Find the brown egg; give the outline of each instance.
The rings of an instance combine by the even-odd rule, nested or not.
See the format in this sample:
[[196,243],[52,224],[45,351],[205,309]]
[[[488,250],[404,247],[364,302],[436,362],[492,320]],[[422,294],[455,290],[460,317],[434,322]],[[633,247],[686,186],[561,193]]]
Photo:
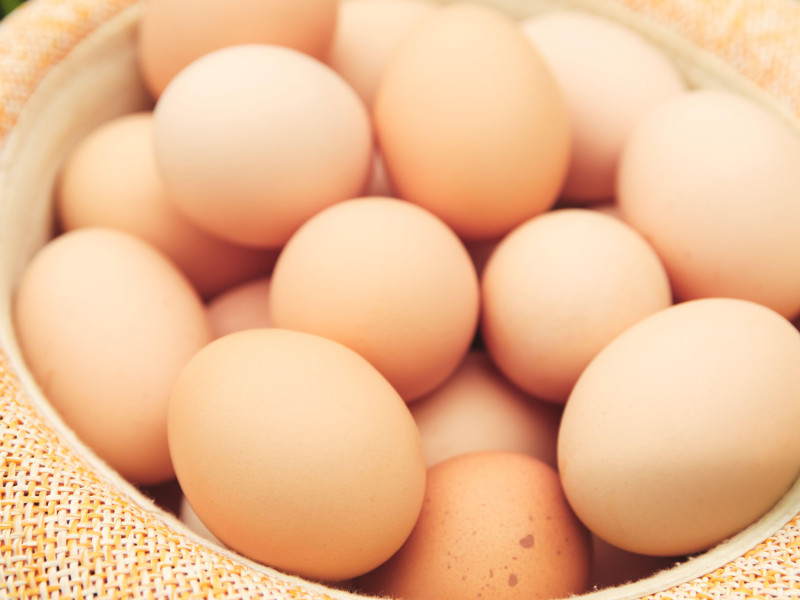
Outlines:
[[266,273],[273,267],[277,251],[248,248],[230,243],[208,233],[189,222],[173,207],[156,165],[153,146],[153,119],[150,111],[114,118],[91,132],[73,150],[64,163],[55,189],[56,206],[62,226],[67,230],[83,227],[111,227],[137,235],[163,252],[176,263],[205,298],[213,296],[232,286]]
[[338,0],[226,0],[222,2],[215,0],[146,0],[137,38],[137,53],[144,80],[153,96],[158,97],[176,74],[197,58],[222,47],[247,43],[275,44],[293,48],[320,59],[328,50],[336,27],[338,12]]
[[619,220],[589,209],[573,208],[554,211],[538,216],[517,227],[501,241],[487,262],[482,279],[483,308],[481,330],[489,355],[507,377],[527,392],[542,399],[563,404],[581,372],[596,354],[617,335],[638,321],[670,305],[672,301],[668,277],[656,253],[636,231]]
[[738,299],[712,298],[681,303],[659,312],[632,326],[607,345],[583,372],[567,402],[561,422],[558,445],[559,470],[567,497],[579,517],[595,534],[619,548],[636,553],[669,556],[689,554],[705,550],[750,525],[773,506],[793,483],[800,468],[800,439],[795,428],[800,419],[800,333],[783,317],[762,305]]
[[169,444],[181,488],[196,514],[215,537],[228,546],[254,560],[312,579],[341,580],[362,574],[388,559],[409,536],[421,508],[425,484],[424,458],[417,429],[405,403],[385,379],[362,357],[340,344],[318,336],[273,328],[242,331],[217,339],[195,355],[180,374],[172,393],[169,409]]
[[379,83],[385,69],[410,31],[434,13],[439,4],[431,0],[342,0],[339,9],[337,28],[325,61],[346,80],[360,96],[367,107],[371,110]]
[[65,234],[48,243],[30,262],[16,291],[14,309],[16,330],[25,360],[48,400],[78,437],[124,477],[136,483],[150,484],[165,481],[175,476],[167,447],[167,403],[174,380],[187,361],[212,338],[202,302],[188,281],[167,258],[137,237],[117,230],[97,228],[82,228]]
[[497,452],[479,452],[454,457],[429,469],[425,501],[418,522],[406,543],[389,561],[359,581],[359,586],[368,593],[412,600],[459,600],[466,598],[545,600],[581,593],[586,589],[590,565],[590,537],[567,504],[556,472],[544,463],[524,454]]
[[269,298],[270,282],[269,278],[260,278],[232,288],[212,299],[207,306],[208,314],[214,338],[245,329],[272,327],[272,321],[269,311]]
[[662,102],[638,122],[625,147],[620,163],[618,203],[624,219],[650,241],[667,268],[677,300],[719,296],[736,297],[764,304],[791,319],[800,313],[800,248],[800,136],[766,108],[743,96],[720,90],[698,90],[678,95]]
[[204,539],[219,545],[223,545],[208,529],[198,517],[189,503],[185,496],[181,496],[179,503],[178,514],[179,519],[194,533]]
[[164,92],[154,110],[156,160],[171,198],[182,214],[198,226],[231,242],[260,247],[280,247],[308,217],[336,202],[358,196],[365,187],[372,165],[374,148],[369,115],[355,92],[329,67],[297,51],[283,47],[251,44],[224,48],[203,56],[181,72]]
[[498,237],[526,219],[547,210],[555,202],[566,175],[569,157],[570,129],[565,100],[549,68],[515,22],[500,11],[472,3],[456,3],[441,8],[412,31],[386,70],[375,99],[374,120],[385,163],[400,196],[424,207],[440,217],[466,240]]
[[637,120],[659,102],[686,89],[686,85],[676,66],[658,47],[632,29],[609,19],[583,11],[563,10],[529,18],[521,22],[522,31],[542,54],[553,71],[566,98],[572,127],[572,152],[568,174],[561,195],[573,203],[585,204],[610,200],[616,196],[616,174],[622,149]]
[[407,402],[433,390],[453,373],[469,349],[476,330],[479,308],[479,293],[477,276],[466,249],[454,233],[439,219],[419,206],[396,199],[372,197],[349,200],[330,207],[308,220],[285,245],[271,277],[270,310],[275,326],[314,333],[340,342],[364,356],[384,375]]
[[410,408],[421,435],[427,466],[430,467],[456,455],[485,450],[502,450],[526,453],[556,468],[556,440],[561,411],[558,407],[527,395],[502,376],[485,353],[473,350],[450,378],[428,395],[411,404]]

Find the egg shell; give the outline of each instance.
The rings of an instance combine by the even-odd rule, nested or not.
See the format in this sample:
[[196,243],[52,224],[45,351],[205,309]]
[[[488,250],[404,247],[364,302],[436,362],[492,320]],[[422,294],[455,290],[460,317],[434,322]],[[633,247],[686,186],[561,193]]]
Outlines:
[[800,171],[800,136],[772,112],[744,96],[721,90],[694,90],[665,100],[639,120],[625,147],[620,163],[618,204],[624,219],[649,240],[666,266],[677,300],[719,296],[735,297],[761,303],[792,319],[800,313],[800,278],[793,276],[800,271]]
[[738,299],[711,298],[681,303],[657,313],[628,329],[602,350],[581,375],[565,407],[559,433],[558,452],[559,470],[569,502],[583,522],[599,537],[626,551],[670,557],[703,551],[750,525],[773,506],[792,484],[800,469],[800,439],[795,428],[800,418],[800,334],[786,319],[762,305]]
[[509,379],[529,393],[543,399],[563,404],[582,371],[597,353],[617,335],[640,320],[670,305],[672,298],[667,274],[656,253],[636,231],[619,220],[589,209],[572,208],[552,211],[529,220],[516,228],[501,241],[489,258],[482,276],[482,303],[481,334],[491,358]]
[[476,272],[464,245],[442,221],[421,207],[396,199],[371,197],[344,201],[322,211],[304,223],[283,248],[271,277],[270,310],[275,326],[304,331],[333,339],[351,348],[366,358],[385,376],[406,401],[411,401],[431,391],[454,372],[468,351],[476,331],[479,312],[479,286]]
[[429,469],[425,501],[418,522],[407,542],[388,562],[359,580],[358,585],[368,593],[412,600],[430,599],[455,600],[466,598],[544,599],[559,598],[585,591],[589,572],[591,553],[588,533],[567,504],[556,472],[544,463],[524,454],[500,452],[476,452],[451,458]]
[[368,108],[372,108],[377,88],[386,66],[409,33],[415,27],[433,14],[439,4],[429,0],[341,0],[336,31],[325,61],[346,80],[360,96]]
[[577,205],[610,200],[616,196],[616,174],[621,151],[637,120],[659,102],[686,89],[686,84],[674,63],[655,45],[632,29],[609,19],[583,11],[558,10],[521,21],[522,31],[542,54],[555,75],[566,99],[572,128],[572,150],[569,169],[561,194],[562,198]]
[[180,520],[194,533],[200,537],[219,545],[223,545],[208,529],[199,518],[189,503],[185,496],[182,496],[179,503],[179,510],[178,515]]
[[55,188],[55,204],[61,226],[67,231],[81,227],[111,227],[136,235],[159,249],[175,262],[204,298],[209,298],[232,286],[269,272],[277,257],[277,251],[248,248],[228,242],[210,234],[191,223],[173,206],[156,165],[153,146],[153,117],[151,112],[140,112],[113,119],[90,132],[70,153],[62,166]]
[[556,440],[561,411],[558,407],[525,394],[502,375],[483,351],[472,351],[448,380],[429,394],[411,404],[410,408],[420,433],[426,457],[426,465],[430,467],[456,455],[485,450],[500,450],[526,453],[556,468]]
[[189,503],[209,531],[227,546],[256,561],[315,580],[343,580],[366,572],[389,558],[409,535],[421,508],[426,478],[421,442],[408,408],[394,389],[365,359],[339,343],[311,334],[272,328],[240,331],[215,340],[197,353],[181,372],[174,387],[169,406],[169,445],[179,482]]
[[338,0],[227,0],[223,3],[213,0],[147,0],[144,4],[137,37],[136,47],[140,70],[151,94],[157,99],[176,74],[196,59],[210,52],[227,46],[251,43],[275,44],[292,48],[318,58],[327,52],[334,34],[338,18]]
[[167,403],[174,380],[187,361],[212,338],[203,303],[188,281],[165,256],[133,235],[112,229],[84,228],[61,235],[42,248],[27,266],[14,297],[14,319],[19,342],[28,367],[50,403],[84,443],[125,478],[136,483],[150,484],[165,481],[174,476],[167,443]]
[[183,70],[166,88],[154,110],[156,160],[171,198],[179,211],[196,225],[231,242],[261,247],[280,247],[301,223],[324,207],[361,194],[371,170],[374,150],[369,116],[360,99],[338,74],[322,63],[293,49],[270,45],[249,44],[224,48],[201,57]]
[[269,310],[269,301],[270,279],[266,277],[241,284],[224,292],[210,301],[207,306],[208,315],[213,334],[215,338],[246,329],[272,327],[272,321]]
[[400,196],[424,207],[440,217],[465,239],[485,239],[502,235],[521,222],[552,207],[566,176],[570,147],[570,127],[565,100],[550,69],[513,20],[496,9],[471,3],[457,3],[442,7],[411,32],[385,71],[375,99],[374,121],[385,163]]

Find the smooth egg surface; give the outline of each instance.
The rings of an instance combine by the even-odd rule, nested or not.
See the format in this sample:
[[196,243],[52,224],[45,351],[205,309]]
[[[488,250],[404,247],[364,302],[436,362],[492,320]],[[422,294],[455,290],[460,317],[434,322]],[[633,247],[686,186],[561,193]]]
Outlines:
[[555,203],[566,174],[570,151],[570,125],[565,99],[551,70],[514,21],[499,11],[473,3],[456,3],[442,7],[411,32],[387,68],[377,91],[374,110],[375,128],[386,166],[400,197],[419,204],[440,217],[464,239],[483,239],[499,237],[524,220],[547,210]]
[[275,250],[250,248],[229,242],[209,233],[190,222],[175,207],[163,182],[154,156],[153,117],[152,112],[140,112],[113,119],[92,131],[72,150],[61,169],[55,191],[55,202],[61,227],[68,230],[84,227],[111,227],[136,235],[159,249],[175,262],[204,298],[209,298],[232,286],[269,272],[278,256]]
[[423,451],[417,429],[405,403],[388,382],[361,356],[337,342],[306,333],[272,328],[241,331],[216,339],[195,355],[178,376],[169,403],[169,447],[181,487],[197,516],[216,538],[243,555],[278,569],[315,580],[336,581],[358,576],[387,560],[408,537],[421,509],[426,477]]
[[661,258],[669,274],[677,300],[721,296],[740,298],[766,305],[790,319],[800,314],[800,278],[793,276],[800,271],[800,168],[800,137],[774,114],[751,100],[731,92],[719,90],[696,90],[670,97],[647,113],[637,124],[625,146],[620,162],[618,203],[623,219],[647,238]]
[[137,36],[137,55],[142,76],[153,97],[158,98],[171,80],[190,63],[208,53],[227,46],[251,43],[274,44],[292,48],[320,59],[328,50],[337,26],[339,5],[338,0],[227,0],[223,3],[212,0],[146,0]]
[[211,340],[211,331],[201,299],[189,282],[164,255],[140,239],[122,231],[90,227],[68,232],[47,243],[34,257],[22,277],[14,297],[14,318],[19,342],[27,364],[48,400],[68,425],[96,454],[124,477],[136,483],[150,484],[165,481],[175,476],[167,443],[167,403],[175,378],[193,354]]
[[417,205],[392,198],[369,197],[345,201],[322,211],[307,221],[286,244],[272,273],[269,309],[275,326],[309,332],[336,340],[361,354],[380,371],[407,401],[412,401],[434,389],[454,372],[469,349],[477,328],[480,298],[478,278],[466,248],[451,229],[435,216]]
[[640,320],[670,305],[672,296],[667,274],[656,253],[636,231],[618,219],[587,209],[571,208],[552,211],[533,218],[517,227],[501,241],[490,256],[482,276],[482,308],[481,333],[490,356],[507,377],[529,393],[543,399],[563,404],[582,371],[595,355],[617,335]]
[[322,63],[295,50],[272,45],[252,44],[221,48],[194,61],[173,80],[158,101],[154,114],[155,156],[165,184],[176,207],[193,223],[231,242],[259,247],[280,247],[307,218],[331,204],[360,195],[366,185],[372,166],[374,148],[369,115],[359,97],[339,75]]
[[475,350],[470,352],[454,374],[432,392],[409,406],[420,431],[428,468],[454,456],[476,451],[491,450],[514,451],[531,455],[556,468],[556,440],[561,411],[559,407],[530,396],[511,383],[499,372],[485,352]]
[[559,471],[569,502],[583,522],[598,536],[621,549],[643,554],[673,556],[703,551],[742,530],[768,511],[789,488],[800,470],[800,438],[795,430],[800,416],[800,335],[790,322],[771,309],[749,301],[727,298],[713,298],[683,302],[654,314],[626,330],[599,353],[582,374],[568,400],[562,418],[558,442]]

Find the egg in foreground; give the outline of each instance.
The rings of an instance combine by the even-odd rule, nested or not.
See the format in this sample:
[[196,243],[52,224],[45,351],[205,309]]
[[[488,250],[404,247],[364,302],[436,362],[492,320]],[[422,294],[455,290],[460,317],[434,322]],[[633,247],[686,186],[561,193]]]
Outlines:
[[168,421],[169,445],[178,480],[195,513],[215,537],[231,548],[252,559],[310,579],[332,581],[348,579],[376,567],[394,553],[410,534],[421,508],[425,484],[425,463],[419,435],[406,404],[386,380],[362,357],[339,343],[314,335],[278,329],[250,329],[218,338],[194,356],[179,376],[170,400]]

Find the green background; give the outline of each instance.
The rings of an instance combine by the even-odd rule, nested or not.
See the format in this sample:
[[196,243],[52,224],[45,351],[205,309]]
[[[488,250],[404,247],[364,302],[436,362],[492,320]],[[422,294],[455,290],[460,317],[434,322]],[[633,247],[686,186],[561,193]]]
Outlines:
[[0,18],[5,16],[15,8],[24,2],[24,0],[0,0]]

